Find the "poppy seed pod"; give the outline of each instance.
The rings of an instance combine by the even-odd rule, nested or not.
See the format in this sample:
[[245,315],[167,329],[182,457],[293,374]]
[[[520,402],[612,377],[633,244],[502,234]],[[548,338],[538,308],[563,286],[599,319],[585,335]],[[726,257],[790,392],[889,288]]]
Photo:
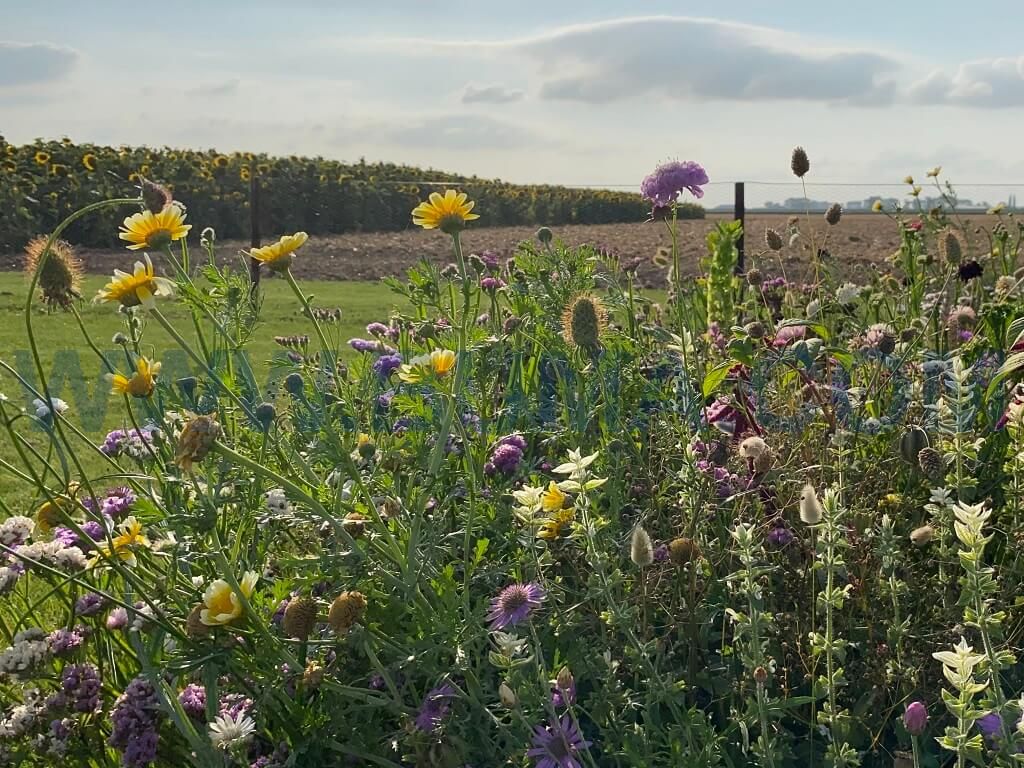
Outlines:
[[285,377],[285,390],[293,396],[298,397],[302,395],[304,391],[304,380],[301,374],[294,372]]
[[276,410],[274,405],[268,402],[264,402],[257,406],[255,410],[255,416],[264,431],[268,431],[276,416]]
[[551,242],[553,238],[553,234],[551,229],[545,226],[542,226],[536,232],[536,237],[539,242],[546,245]]

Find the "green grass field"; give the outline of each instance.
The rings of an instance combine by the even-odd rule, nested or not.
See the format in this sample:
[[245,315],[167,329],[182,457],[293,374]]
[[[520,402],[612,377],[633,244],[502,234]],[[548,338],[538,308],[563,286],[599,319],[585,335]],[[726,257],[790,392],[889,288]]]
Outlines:
[[[89,436],[101,438],[108,430],[121,425],[116,399],[110,396],[103,365],[85,341],[72,314],[46,311],[36,302],[32,324],[52,394],[65,400],[70,406],[67,416]],[[384,321],[401,299],[381,284],[332,281],[302,282],[305,293],[314,295],[313,306],[342,309],[342,320],[329,329],[343,344],[352,336],[365,336],[365,324],[375,320]],[[275,335],[313,334],[310,324],[299,312],[299,304],[283,279],[264,281],[265,298],[259,327],[247,347],[250,363],[261,386],[271,374],[270,360],[285,351],[272,340]],[[0,272],[0,358],[35,386],[38,380],[28,346],[24,310],[28,281],[22,273]],[[124,359],[111,340],[114,334],[124,329],[121,315],[110,305],[96,305],[84,300],[79,308],[85,324],[98,347],[116,364]],[[185,354],[158,324],[147,324],[143,340],[150,356],[163,363],[163,380],[173,380],[194,373]],[[0,501],[14,514],[31,502],[33,491],[0,466]],[[32,398],[13,374],[0,368],[0,391],[16,406],[30,407]],[[191,322],[183,307],[172,300],[161,302],[161,310],[191,342]],[[90,276],[84,281],[83,296],[89,299],[107,280],[101,276]],[[0,456],[10,461],[16,457],[8,435],[0,432]],[[28,438],[37,447],[46,445],[44,434],[30,428]]]

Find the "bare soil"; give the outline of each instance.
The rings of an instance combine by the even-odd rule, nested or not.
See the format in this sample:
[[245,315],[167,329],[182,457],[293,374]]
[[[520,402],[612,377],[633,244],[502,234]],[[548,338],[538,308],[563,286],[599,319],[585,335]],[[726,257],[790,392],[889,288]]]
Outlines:
[[[746,264],[757,263],[766,274],[778,274],[784,269],[791,278],[798,277],[813,250],[825,249],[827,258],[845,278],[866,283],[874,271],[887,269],[886,259],[899,247],[898,227],[882,214],[845,215],[837,226],[829,227],[818,214],[797,217],[801,236],[791,245],[787,240],[788,214],[750,214],[746,220]],[[397,275],[423,257],[440,264],[451,261],[450,239],[440,233],[410,228],[402,232],[354,233],[310,238],[295,260],[293,268],[297,276],[310,279],[371,280]],[[589,244],[607,249],[625,261],[640,257],[639,279],[650,287],[662,287],[665,280],[665,269],[652,261],[659,248],[669,248],[671,241],[664,223],[573,225],[555,228],[554,237],[570,245]],[[462,235],[466,253],[478,253],[490,248],[505,258],[513,255],[519,242],[534,238],[535,227],[471,227]],[[705,237],[717,222],[732,218],[713,213],[705,220],[680,221],[680,241],[683,267],[687,274],[697,274],[699,258],[706,252]],[[122,250],[81,249],[79,253],[89,273],[110,274],[115,267],[125,269],[135,255]],[[787,244],[781,253],[765,252],[764,233],[768,226],[782,233]],[[226,242],[218,244],[218,256],[226,260],[236,256],[248,243]],[[21,254],[0,254],[0,269],[21,269]]]

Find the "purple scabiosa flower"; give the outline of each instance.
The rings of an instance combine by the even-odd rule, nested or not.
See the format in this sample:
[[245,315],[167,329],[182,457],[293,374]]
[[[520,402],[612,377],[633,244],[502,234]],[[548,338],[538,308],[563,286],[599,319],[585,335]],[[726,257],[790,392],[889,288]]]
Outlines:
[[372,364],[372,370],[382,379],[386,379],[403,364],[401,354],[395,354],[386,354],[379,357]]
[[381,351],[381,343],[376,340],[371,340],[356,338],[351,338],[348,343],[355,351],[364,353]]
[[122,752],[122,765],[126,768],[142,768],[150,764],[155,760],[157,751],[157,719],[159,712],[159,705],[154,688],[146,679],[140,677],[133,680],[116,702],[110,718],[113,729],[107,743]]
[[456,689],[449,683],[445,683],[428,691],[423,701],[414,722],[417,729],[425,733],[433,733],[438,729],[450,710],[450,700],[456,696]]
[[185,713],[193,720],[201,723],[206,721],[206,692],[204,686],[193,683],[190,683],[181,691],[178,697],[178,701]]
[[106,601],[100,594],[90,592],[83,595],[76,600],[75,607],[75,612],[78,616],[85,617],[95,616],[104,608]]
[[480,255],[479,253],[480,258],[488,269],[495,270],[499,269],[500,265],[500,257],[498,253],[491,249],[486,249]]
[[123,443],[126,437],[126,432],[121,429],[115,429],[107,434],[103,442],[99,447],[99,450],[106,455],[112,457],[119,454]]
[[496,447],[489,460],[485,466],[485,470],[489,468],[490,470],[489,474],[500,472],[504,474],[513,474],[519,466],[524,454],[517,446],[509,444],[504,444]]
[[106,498],[102,502],[101,510],[103,514],[117,520],[123,517],[130,509],[137,499],[136,494],[129,488],[124,486],[108,489]]
[[907,705],[903,718],[903,722],[906,729],[911,735],[919,735],[923,733],[927,725],[928,719],[928,715],[926,707],[924,703],[920,701],[914,701]]
[[378,322],[371,322],[366,327],[366,333],[372,336],[389,336],[390,327],[384,323]]
[[776,526],[767,535],[767,541],[770,546],[780,549],[791,543],[795,538],[790,529],[784,526]]
[[517,625],[528,618],[534,609],[538,608],[545,598],[545,592],[537,583],[514,583],[504,588],[492,601],[490,610],[486,616],[491,630],[502,630],[508,627]]
[[48,638],[51,652],[56,656],[70,655],[80,647],[84,642],[88,631],[83,627],[76,627],[72,629],[60,628],[51,632]]
[[988,739],[995,739],[1002,732],[1003,722],[1001,716],[995,712],[990,712],[976,721],[979,731]]
[[77,712],[84,713],[91,713],[97,710],[99,706],[101,683],[97,668],[91,664],[75,664],[64,667],[61,676],[61,689],[72,709]]
[[532,742],[533,747],[528,750],[527,755],[535,760],[535,768],[582,768],[583,764],[578,755],[590,746],[590,742],[584,740],[578,728],[568,714],[558,720],[553,718],[547,726],[535,726]]
[[513,433],[497,439],[497,445],[511,445],[516,447],[521,451],[525,452],[527,448],[527,441],[520,433]]
[[[96,521],[90,521],[83,522],[81,527],[83,532],[94,541],[99,541],[105,538],[106,530],[102,524]],[[84,549],[91,548],[88,542],[82,542],[79,546]]]
[[489,276],[485,276],[480,281],[480,287],[482,290],[490,292],[499,290],[506,285],[504,281],[497,277]]
[[675,202],[683,191],[689,191],[695,198],[702,198],[704,193],[701,187],[709,182],[706,172],[698,163],[691,161],[670,161],[657,166],[653,172],[643,179],[640,186],[642,196],[658,207],[667,206]]
[[127,611],[124,607],[118,606],[111,611],[107,616],[105,625],[107,629],[112,631],[124,629],[128,623],[128,615]]

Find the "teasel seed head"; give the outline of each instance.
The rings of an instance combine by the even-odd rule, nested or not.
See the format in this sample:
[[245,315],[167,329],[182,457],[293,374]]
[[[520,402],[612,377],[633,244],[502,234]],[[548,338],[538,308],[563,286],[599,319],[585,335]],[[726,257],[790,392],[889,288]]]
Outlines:
[[541,226],[536,232],[536,237],[539,242],[545,245],[549,244],[553,238],[553,234],[551,229],[545,226]]
[[952,227],[948,227],[940,233],[938,241],[938,247],[940,258],[947,264],[958,265],[962,262],[964,249],[962,236],[959,231]]
[[[51,307],[69,308],[73,300],[80,297],[79,291],[82,274],[82,266],[80,260],[75,256],[72,246],[64,240],[54,240],[50,248],[48,255],[39,272],[38,285],[42,300]],[[25,271],[30,277],[36,273],[45,251],[49,238],[45,236],[37,236],[26,245]]]
[[946,467],[945,460],[940,452],[934,448],[930,447],[925,447],[919,451],[917,458],[919,467],[924,475],[929,479],[933,481],[941,481],[946,471]]
[[607,314],[599,298],[587,295],[580,295],[571,301],[563,313],[562,321],[563,325],[563,336],[567,343],[574,347],[590,350],[595,350],[599,347],[601,338],[607,323]]
[[784,246],[784,242],[779,232],[770,227],[765,229],[765,242],[768,248],[773,251],[781,251]]

